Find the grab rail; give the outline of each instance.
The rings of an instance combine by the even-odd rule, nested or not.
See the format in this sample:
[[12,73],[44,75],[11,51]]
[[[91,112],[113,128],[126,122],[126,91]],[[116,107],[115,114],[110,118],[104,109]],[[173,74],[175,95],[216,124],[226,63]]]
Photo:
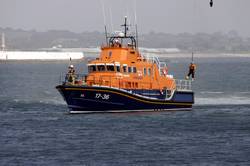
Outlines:
[[118,87],[120,89],[129,88],[133,88],[138,89],[139,85],[142,89],[148,89],[147,87],[150,87],[152,83],[150,82],[140,82],[140,85],[137,83],[139,82],[133,82],[123,80],[123,78],[118,78],[120,77],[114,76],[104,75],[97,77],[91,75],[81,74],[61,74],[60,76],[59,83],[73,85],[87,85],[87,84],[95,86],[101,86],[112,87],[114,84],[115,86],[113,87]]
[[162,70],[167,67],[167,66],[166,62],[164,62],[160,61],[158,57],[153,55],[146,54],[146,56],[143,56],[146,61],[151,63],[155,63],[156,64],[160,75],[162,75]]
[[[81,85],[85,85],[88,83],[86,82],[91,82],[92,85],[101,86],[107,86],[111,87],[114,80],[118,80],[118,84],[119,89],[125,87],[125,84],[122,84],[123,80],[120,78],[115,77],[111,76],[102,76],[99,78],[95,78],[95,76],[89,77],[88,79],[87,75],[79,74],[70,75],[70,74],[61,74],[60,77],[60,83],[64,84]],[[192,81],[190,80],[183,80],[175,79],[175,85],[174,83],[172,84],[170,89],[166,89],[168,90],[175,91],[173,90],[184,91],[191,91],[192,89]],[[143,90],[144,85],[146,90],[147,88],[151,83],[149,82],[140,82],[140,84],[143,84],[142,87]],[[73,76],[73,79],[70,83],[69,78],[71,76]]]

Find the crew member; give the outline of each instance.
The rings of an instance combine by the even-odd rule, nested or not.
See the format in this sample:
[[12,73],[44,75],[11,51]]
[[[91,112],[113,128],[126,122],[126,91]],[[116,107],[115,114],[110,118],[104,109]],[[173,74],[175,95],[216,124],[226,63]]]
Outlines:
[[115,41],[114,46],[117,47],[121,47],[121,44],[118,39],[115,39]]
[[192,75],[192,80],[194,80],[195,74],[196,66],[192,61],[189,66],[189,72],[187,76],[186,75],[186,79],[189,79],[190,75]]
[[68,75],[67,73],[68,82],[73,83],[75,82],[75,70],[73,65],[70,65],[68,69]]
[[162,71],[163,75],[166,76],[168,75],[168,68],[166,67],[164,67]]

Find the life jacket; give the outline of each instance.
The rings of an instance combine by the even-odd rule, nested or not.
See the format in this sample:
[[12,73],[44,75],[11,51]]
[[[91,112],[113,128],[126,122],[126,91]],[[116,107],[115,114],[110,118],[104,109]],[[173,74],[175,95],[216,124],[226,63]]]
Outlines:
[[74,74],[75,72],[75,70],[74,69],[70,69],[68,72],[68,74]]
[[192,70],[195,70],[196,69],[196,65],[195,64],[191,64],[189,68]]

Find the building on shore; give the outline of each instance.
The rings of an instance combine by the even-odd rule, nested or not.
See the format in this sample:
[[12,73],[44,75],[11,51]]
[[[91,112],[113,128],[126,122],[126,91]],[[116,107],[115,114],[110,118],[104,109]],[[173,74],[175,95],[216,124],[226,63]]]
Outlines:
[[4,33],[2,33],[1,41],[0,60],[78,60],[83,58],[84,57],[84,53],[79,51],[76,52],[72,51],[55,51],[51,50],[33,51],[14,51],[6,50],[5,37]]
[[62,52],[44,51],[0,51],[0,60],[78,60],[83,58],[84,57],[84,53],[82,52]]

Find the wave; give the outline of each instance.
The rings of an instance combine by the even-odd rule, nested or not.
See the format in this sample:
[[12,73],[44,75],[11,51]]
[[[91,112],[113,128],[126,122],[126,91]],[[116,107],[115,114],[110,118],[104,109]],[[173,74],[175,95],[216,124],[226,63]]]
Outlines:
[[246,92],[239,92],[237,93],[244,94],[250,94],[250,92],[248,91],[244,91]]
[[246,105],[250,104],[250,99],[249,97],[235,96],[226,96],[228,97],[224,96],[226,97],[196,97],[195,100],[195,105]]
[[61,99],[52,98],[50,99],[16,99],[8,100],[8,102],[12,102],[11,101],[15,103],[31,104],[36,103],[45,104],[60,105],[66,105],[66,102]]
[[[228,92],[218,91],[201,91],[198,93],[205,94],[224,94]],[[250,94],[250,91],[241,91],[243,92],[237,91],[239,92],[232,92],[230,93],[239,94]]]
[[204,94],[223,94],[225,92],[217,91],[202,91],[199,93]]
[[44,100],[40,100],[39,103],[51,104],[56,105],[66,105],[66,102],[60,99],[59,100],[57,99],[48,99]]

